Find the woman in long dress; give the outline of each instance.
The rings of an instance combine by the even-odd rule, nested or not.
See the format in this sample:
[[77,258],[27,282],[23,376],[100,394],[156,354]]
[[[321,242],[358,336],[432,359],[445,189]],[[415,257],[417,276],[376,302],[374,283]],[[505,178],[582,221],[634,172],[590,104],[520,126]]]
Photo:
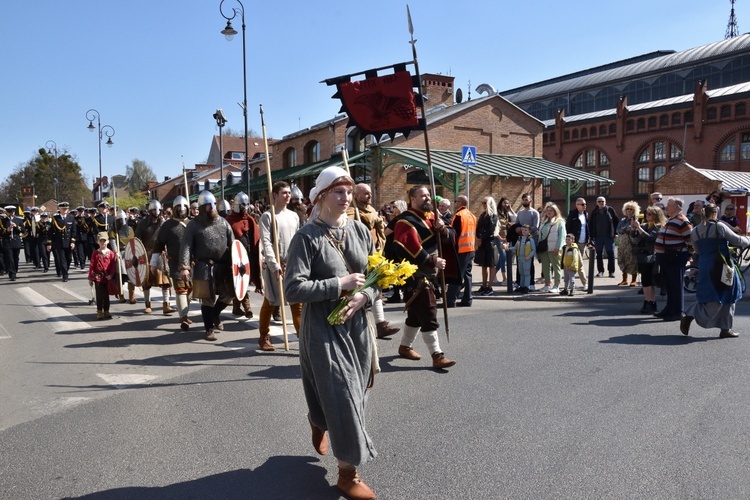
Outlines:
[[691,235],[694,249],[700,256],[698,262],[699,270],[696,294],[696,302],[687,308],[680,324],[680,329],[683,334],[688,335],[691,322],[695,320],[698,325],[704,328],[720,328],[720,338],[729,338],[738,337],[738,333],[732,330],[735,304],[743,296],[738,278],[735,274],[731,287],[726,288],[714,283],[713,272],[714,262],[719,251],[730,262],[728,246],[750,247],[750,238],[735,234],[730,226],[718,221],[718,207],[711,203],[704,207],[704,221],[694,229]]
[[359,479],[356,467],[378,455],[364,425],[367,391],[372,379],[373,334],[370,330],[365,308],[378,296],[374,287],[349,297],[350,303],[343,309],[345,316],[342,324],[330,325],[327,319],[339,302],[342,295],[364,284],[369,255],[375,251],[371,234],[364,225],[347,217],[346,211],[352,201],[353,181],[340,167],[330,167],[320,172],[310,196],[314,207],[308,222],[296,233],[290,244],[285,280],[285,290],[287,301],[302,303],[300,346],[300,361],[304,391],[307,403],[314,447],[319,454],[325,455],[328,450],[327,430],[333,454],[339,461],[338,487],[351,498],[376,498],[371,489]]
[[[622,286],[631,286],[635,287],[637,284],[637,276],[639,272],[637,256],[634,250],[631,240],[631,236],[634,231],[633,220],[637,221],[640,214],[640,206],[634,201],[628,201],[623,206],[624,217],[620,221],[616,229],[616,236],[618,244],[617,257],[618,265],[623,275],[622,281],[617,285]],[[628,283],[628,275],[632,277]]]

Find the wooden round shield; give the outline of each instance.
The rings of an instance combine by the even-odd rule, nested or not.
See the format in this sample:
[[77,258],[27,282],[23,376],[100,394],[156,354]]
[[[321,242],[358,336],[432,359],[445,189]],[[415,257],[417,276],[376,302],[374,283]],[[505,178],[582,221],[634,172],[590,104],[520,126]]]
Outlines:
[[239,240],[235,240],[232,244],[232,270],[234,287],[236,298],[240,300],[244,299],[248,289],[250,280],[250,265],[248,255],[243,245]]
[[125,247],[123,258],[125,265],[126,272],[131,283],[137,286],[142,286],[148,277],[148,268],[147,253],[141,241],[137,238],[133,238],[128,241]]

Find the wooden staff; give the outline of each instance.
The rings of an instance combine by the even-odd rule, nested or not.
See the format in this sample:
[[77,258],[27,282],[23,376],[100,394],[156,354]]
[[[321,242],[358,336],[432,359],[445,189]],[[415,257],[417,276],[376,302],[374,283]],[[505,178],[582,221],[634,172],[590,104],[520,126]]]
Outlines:
[[[113,202],[115,213],[114,222],[114,226],[116,245],[115,253],[117,260],[117,270],[119,290],[119,294],[120,302],[124,302],[123,291],[122,271],[121,264],[120,253],[119,232],[117,228],[116,220],[117,214],[117,201],[116,188],[113,184]],[[105,214],[105,221],[107,220]]]
[[[408,28],[410,35],[410,43],[412,47],[414,67],[417,80],[419,84],[420,106],[422,120],[424,120],[424,134],[426,158],[428,165],[430,184],[434,203],[435,215],[437,212],[436,187],[428,136],[427,123],[421,80],[421,76],[419,70],[416,46],[416,41],[413,36],[413,28],[412,21],[408,4],[407,5]],[[440,275],[442,290],[442,303],[443,307],[446,337],[449,343],[449,328],[447,304],[445,274],[444,270],[440,270]],[[438,251],[438,255],[441,259],[443,256],[440,232],[436,232]]]
[[[345,144],[342,149],[342,159],[345,171],[346,171],[350,178],[351,174],[348,162],[348,153]],[[355,220],[360,221],[361,223],[361,219],[360,215],[359,210],[356,204],[356,198],[352,203],[355,213]],[[356,190],[356,185],[355,188]]]
[[189,215],[190,211],[190,200],[189,202],[190,194],[187,179],[184,161],[182,162],[183,176],[183,177],[185,189],[185,194],[186,198],[188,201],[188,205],[187,209]]
[[[275,257],[280,266],[281,264],[278,233],[276,224],[275,209],[272,191],[273,188],[268,143],[263,109],[261,103],[260,108],[260,114],[261,120],[267,178],[267,183],[269,198],[271,205],[269,210],[271,215],[271,228],[273,237]],[[280,308],[285,348],[289,352],[289,346],[286,322],[286,315],[282,273],[278,273],[277,282],[279,290]]]

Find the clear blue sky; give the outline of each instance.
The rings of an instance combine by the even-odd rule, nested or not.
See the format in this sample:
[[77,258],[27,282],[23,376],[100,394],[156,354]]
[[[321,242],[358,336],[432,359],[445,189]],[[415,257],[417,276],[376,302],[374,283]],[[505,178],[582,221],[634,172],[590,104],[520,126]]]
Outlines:
[[[2,73],[0,99],[0,182],[17,166],[28,161],[49,139],[76,156],[89,180],[98,174],[97,136],[87,130],[86,110],[94,108],[101,112],[102,122],[115,128],[114,147],[102,151],[103,175],[122,174],[134,158],[146,161],[160,178],[180,174],[183,159],[188,168],[207,159],[211,137],[219,132],[212,115],[216,108],[223,108],[230,128],[242,132],[242,57],[241,34],[228,43],[220,33],[226,23],[219,12],[219,0],[40,0],[4,2],[0,19],[0,66]],[[730,0],[598,0],[474,1],[412,0],[410,4],[421,71],[453,75],[464,92],[484,82],[503,90],[657,50],[682,50],[723,39],[730,11]],[[246,2],[249,128],[261,133],[258,105],[263,104],[269,137],[277,138],[334,117],[341,105],[330,97],[334,91],[319,81],[331,77],[412,59],[404,1],[283,0]],[[735,7],[741,34],[750,23],[750,6],[742,0]],[[226,0],[225,6],[239,6],[236,0]],[[237,18],[232,24],[240,31],[241,22]]]

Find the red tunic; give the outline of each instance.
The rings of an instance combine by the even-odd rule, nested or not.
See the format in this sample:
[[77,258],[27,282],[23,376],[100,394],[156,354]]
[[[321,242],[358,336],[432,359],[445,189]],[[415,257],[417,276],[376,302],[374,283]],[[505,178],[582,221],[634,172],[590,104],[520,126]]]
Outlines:
[[112,251],[108,250],[106,255],[98,248],[91,256],[90,266],[88,276],[88,280],[96,282],[102,282],[106,280],[106,276],[114,276],[116,271],[116,260],[115,255]]

